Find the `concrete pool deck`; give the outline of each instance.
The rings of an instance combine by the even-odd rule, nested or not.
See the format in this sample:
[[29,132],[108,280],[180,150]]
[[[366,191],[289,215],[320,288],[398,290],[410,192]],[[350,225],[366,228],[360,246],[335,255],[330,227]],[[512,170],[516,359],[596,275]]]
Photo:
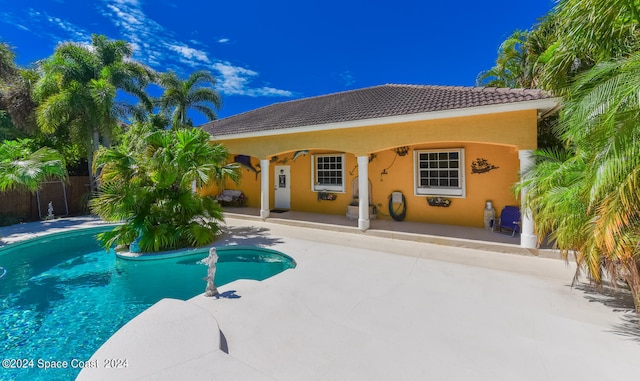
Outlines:
[[129,360],[127,369],[87,369],[80,374],[79,380],[125,379],[316,380],[507,380],[629,379],[640,374],[640,324],[627,302],[617,295],[596,292],[585,284],[570,288],[576,265],[553,259],[396,239],[346,231],[336,231],[227,217],[228,233],[224,238],[224,244],[257,245],[283,252],[297,260],[297,267],[261,282],[240,280],[218,288],[225,296],[217,299],[198,296],[187,301],[163,300],[124,326],[92,357],[101,361],[110,358]]

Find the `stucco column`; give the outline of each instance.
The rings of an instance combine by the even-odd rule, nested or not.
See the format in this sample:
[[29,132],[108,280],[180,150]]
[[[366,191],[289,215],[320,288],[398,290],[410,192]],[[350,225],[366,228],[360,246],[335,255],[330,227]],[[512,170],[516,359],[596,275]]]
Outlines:
[[369,156],[357,156],[358,170],[359,201],[359,211],[358,228],[363,231],[367,230],[370,226],[369,203],[368,169]]
[[[538,240],[537,236],[534,233],[534,223],[530,211],[527,211],[523,203],[528,190],[524,188],[521,192],[521,219],[522,217],[521,226],[521,247],[526,248],[537,248]],[[530,150],[519,150],[518,152],[520,163],[520,174],[524,173],[534,166],[534,161]]]
[[270,191],[270,169],[269,171],[270,160],[264,159],[260,160],[261,170],[261,199],[260,216],[263,220],[269,217],[270,209],[269,201]]

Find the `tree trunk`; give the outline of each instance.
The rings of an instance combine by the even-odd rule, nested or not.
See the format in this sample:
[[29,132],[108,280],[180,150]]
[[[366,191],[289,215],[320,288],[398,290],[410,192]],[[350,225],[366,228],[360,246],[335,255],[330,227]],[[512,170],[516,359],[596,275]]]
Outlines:
[[93,142],[93,152],[95,153],[99,148],[100,144],[99,139],[100,141],[100,134],[98,129],[96,128],[94,128],[93,133],[92,144]]
[[623,262],[624,271],[627,273],[626,281],[630,289],[633,299],[636,313],[640,314],[640,263],[632,257],[624,261]]
[[95,153],[99,148],[99,130],[96,128],[94,128],[91,137],[91,144],[87,144],[87,158],[88,166],[90,181],[90,188],[92,192],[96,192],[98,188],[96,173],[94,173],[93,168],[93,157]]
[[112,131],[108,129],[107,128],[104,132],[103,130],[102,138],[103,142],[103,146],[109,148],[112,146]]
[[95,175],[93,171],[93,149],[89,146],[87,149],[87,157],[88,169],[90,184],[90,191],[93,192],[97,191],[97,187]]

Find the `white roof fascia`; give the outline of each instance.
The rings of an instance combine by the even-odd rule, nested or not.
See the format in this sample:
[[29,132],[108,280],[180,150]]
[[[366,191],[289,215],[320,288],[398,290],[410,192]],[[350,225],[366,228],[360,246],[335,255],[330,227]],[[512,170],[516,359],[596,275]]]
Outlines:
[[560,104],[560,98],[548,98],[546,99],[500,104],[439,111],[409,114],[377,118],[362,119],[358,120],[292,127],[293,128],[273,129],[245,133],[231,134],[227,134],[218,136],[212,135],[212,140],[219,141],[247,138],[282,135],[298,133],[313,132],[342,129],[354,128],[378,125],[401,123],[429,120],[481,115],[528,110],[534,109],[539,110],[547,110],[552,109]]

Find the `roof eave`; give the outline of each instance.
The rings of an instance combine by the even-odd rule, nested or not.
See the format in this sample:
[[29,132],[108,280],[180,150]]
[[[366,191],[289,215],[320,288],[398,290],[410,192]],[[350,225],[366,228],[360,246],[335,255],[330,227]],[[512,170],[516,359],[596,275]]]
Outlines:
[[368,126],[390,124],[461,117],[492,114],[496,113],[520,111],[536,109],[542,114],[546,114],[551,110],[557,109],[561,103],[561,98],[547,98],[544,99],[464,108],[439,111],[418,113],[376,118],[363,119],[350,121],[301,126],[289,128],[275,129],[233,134],[216,135],[211,134],[212,140],[219,141],[270,136],[343,129],[364,127]]

